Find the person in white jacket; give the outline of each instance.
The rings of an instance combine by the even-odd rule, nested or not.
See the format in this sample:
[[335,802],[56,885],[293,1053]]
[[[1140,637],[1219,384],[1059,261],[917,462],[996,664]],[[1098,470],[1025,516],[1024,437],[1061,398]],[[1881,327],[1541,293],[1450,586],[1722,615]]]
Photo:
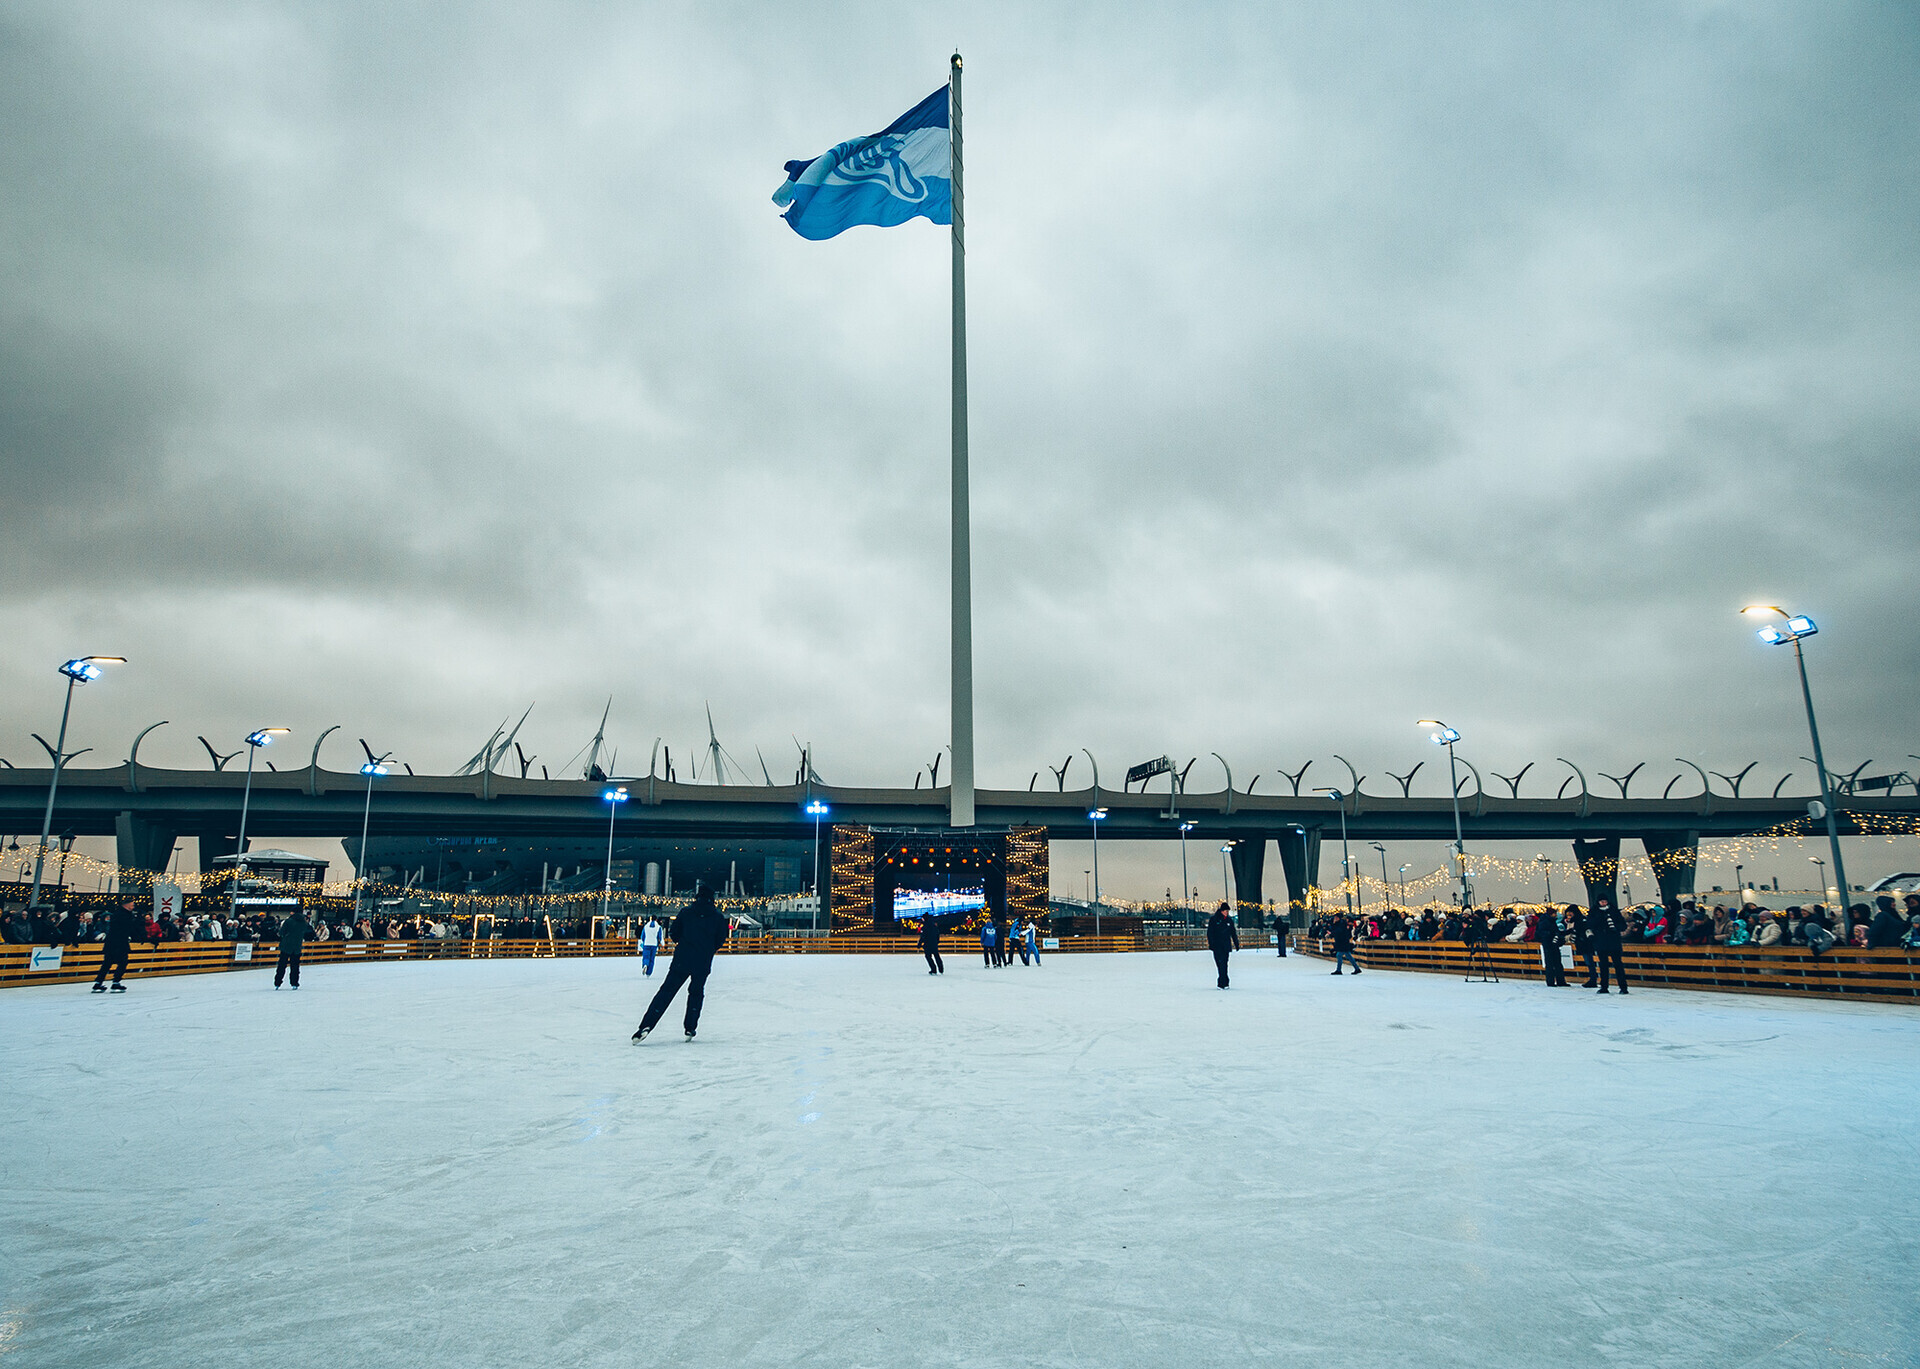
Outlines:
[[650,915],[640,932],[639,947],[643,960],[643,974],[651,976],[655,959],[662,942],[662,928],[655,918]]

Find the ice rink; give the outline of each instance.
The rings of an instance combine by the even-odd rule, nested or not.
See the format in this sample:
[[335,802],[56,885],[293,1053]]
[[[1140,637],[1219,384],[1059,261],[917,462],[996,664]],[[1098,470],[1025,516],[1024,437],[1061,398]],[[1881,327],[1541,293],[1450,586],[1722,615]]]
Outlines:
[[256,972],[144,981],[119,997],[60,987],[0,991],[5,1219],[0,1224],[0,1366],[592,1366],[1811,1365],[1920,1364],[1920,1018],[1911,1009],[1648,990],[1626,997],[1377,971],[1333,984],[1324,963],[1236,956],[1233,989],[1219,993],[1204,953],[1050,957],[1042,968],[990,970],[955,956],[941,979],[906,957],[736,957],[717,964],[698,1042],[682,1041],[677,1009],[644,1047],[627,1041],[652,986],[633,959],[352,965],[311,969],[298,995]]

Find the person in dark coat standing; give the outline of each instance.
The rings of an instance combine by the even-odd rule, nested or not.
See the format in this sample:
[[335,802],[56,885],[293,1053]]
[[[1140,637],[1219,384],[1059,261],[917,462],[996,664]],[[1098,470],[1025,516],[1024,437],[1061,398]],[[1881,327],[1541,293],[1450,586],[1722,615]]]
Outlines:
[[143,922],[136,912],[136,900],[126,899],[111,913],[108,923],[101,963],[91,992],[107,992],[105,981],[109,969],[113,970],[112,992],[125,992],[122,978],[128,966],[131,940],[143,931]]
[[937,918],[929,914],[922,919],[919,937],[919,943],[929,967],[928,971],[930,975],[944,973],[944,963],[940,951],[940,940],[941,930]]
[[1240,948],[1238,935],[1226,903],[1222,902],[1207,924],[1207,940],[1217,967],[1217,987],[1224,990],[1229,987],[1228,965],[1230,953]]
[[726,917],[717,910],[711,890],[702,890],[672,923],[674,950],[665,978],[631,1040],[641,1043],[663,1016],[683,983],[689,987],[684,1021],[685,1035],[690,1042],[695,1036],[704,1000],[705,985],[715,955],[728,939],[729,925]]
[[297,909],[280,924],[278,936],[279,951],[273,986],[276,991],[282,986],[283,978],[290,977],[291,986],[296,992],[299,988],[300,966],[304,943],[313,933],[313,928],[301,909]]
[[1588,933],[1599,965],[1599,993],[1608,993],[1608,973],[1610,966],[1624,996],[1628,991],[1622,955],[1622,937],[1627,925],[1624,920],[1607,898],[1596,899],[1587,922]]
[[1591,989],[1597,986],[1596,970],[1586,916],[1575,905],[1567,905],[1565,915],[1572,933],[1574,951],[1585,967],[1587,978],[1582,987]]
[[1567,985],[1560,949],[1560,931],[1555,909],[1548,905],[1538,914],[1533,935],[1539,946],[1545,983],[1550,987],[1563,987]]
[[1341,915],[1336,915],[1333,920],[1332,932],[1334,944],[1334,975],[1342,975],[1341,962],[1344,961],[1353,967],[1353,973],[1357,975],[1362,972],[1353,954],[1352,925],[1351,920]]
[[1898,948],[1906,930],[1906,919],[1899,915],[1892,896],[1882,895],[1876,901],[1878,911],[1874,914],[1868,930],[1867,945],[1869,949]]

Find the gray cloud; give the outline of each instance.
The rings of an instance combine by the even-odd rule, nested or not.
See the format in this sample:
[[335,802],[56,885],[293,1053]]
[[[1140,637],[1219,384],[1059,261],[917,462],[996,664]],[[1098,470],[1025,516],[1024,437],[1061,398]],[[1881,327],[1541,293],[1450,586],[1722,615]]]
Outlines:
[[940,82],[950,42],[968,51],[977,616],[982,779],[1010,786],[1079,745],[1111,758],[1221,750],[1251,773],[1337,750],[1401,771],[1422,755],[1412,717],[1442,711],[1497,769],[1563,753],[1612,769],[1675,753],[1788,767],[1801,748],[1790,680],[1731,615],[1749,597],[1780,597],[1822,617],[1816,667],[1835,758],[1919,751],[1911,635],[1920,215],[1920,25],[1899,8],[1813,4],[1629,6],[1594,13],[1497,6],[958,8],[906,17],[876,6],[425,10],[265,4],[13,5],[0,25],[0,571],[16,630],[3,664],[11,758],[54,705],[47,667],[75,650],[124,650],[137,664],[86,702],[102,746],[157,716],[197,715],[151,741],[155,760],[191,761],[194,735],[283,720],[380,736],[429,768],[463,761],[501,715],[540,700],[527,732],[544,756],[571,755],[612,693],[625,760],[665,733],[696,741],[709,698],[737,751],[814,740],[831,779],[907,780],[945,739],[946,244],[928,225],[802,243],[766,202],[783,161],[879,125]]

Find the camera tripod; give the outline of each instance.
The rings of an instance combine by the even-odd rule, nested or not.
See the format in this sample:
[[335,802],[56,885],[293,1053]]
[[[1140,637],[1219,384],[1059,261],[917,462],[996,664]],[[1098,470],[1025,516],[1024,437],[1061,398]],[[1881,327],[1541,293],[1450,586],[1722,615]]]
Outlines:
[[1488,943],[1484,940],[1467,942],[1467,954],[1466,973],[1462,982],[1499,983],[1499,978],[1491,973],[1492,965]]

